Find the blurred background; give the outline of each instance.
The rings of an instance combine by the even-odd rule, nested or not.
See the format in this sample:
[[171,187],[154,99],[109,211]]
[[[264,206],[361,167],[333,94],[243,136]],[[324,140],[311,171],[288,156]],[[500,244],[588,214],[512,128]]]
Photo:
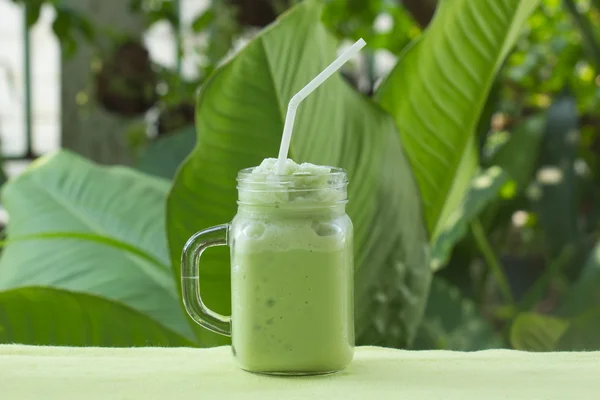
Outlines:
[[[600,308],[600,248],[595,252],[600,226],[600,0],[545,0],[529,19],[494,83],[476,132],[481,167],[500,165],[512,177],[495,193],[473,200],[481,210],[478,221],[456,244],[434,278],[426,312],[413,347],[467,350],[498,347],[550,350],[564,330],[560,314],[569,308],[569,315],[584,315],[593,304]],[[194,113],[196,92],[214,69],[297,1],[287,0],[0,0],[0,138],[2,181],[19,175],[32,160],[60,148],[70,149],[95,162],[108,165],[121,164],[170,180],[177,168],[195,144]],[[325,0],[324,22],[345,46],[362,36],[369,44],[359,59],[343,69],[345,79],[366,96],[371,96],[407,46],[422,34],[434,15],[437,0]],[[598,332],[597,339],[570,346],[590,348],[600,345],[600,314],[592,310],[592,317],[581,322],[595,326],[586,332]]]

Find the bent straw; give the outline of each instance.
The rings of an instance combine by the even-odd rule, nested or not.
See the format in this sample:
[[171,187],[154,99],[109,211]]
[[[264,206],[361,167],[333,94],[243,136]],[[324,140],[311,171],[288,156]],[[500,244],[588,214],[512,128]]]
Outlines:
[[296,94],[292,98],[289,103],[283,130],[283,134],[278,157],[276,172],[278,175],[282,175],[289,150],[294,122],[298,105],[326,80],[334,74],[337,70],[366,45],[366,42],[361,38],[342,54]]

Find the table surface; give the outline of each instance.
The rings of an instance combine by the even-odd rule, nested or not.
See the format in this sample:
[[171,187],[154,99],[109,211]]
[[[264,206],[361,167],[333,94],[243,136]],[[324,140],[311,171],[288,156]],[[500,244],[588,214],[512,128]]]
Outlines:
[[125,349],[46,347],[0,345],[0,400],[62,399],[247,399],[396,399],[600,399],[600,352],[576,353],[529,353],[506,350],[495,350],[467,353],[443,351],[407,351],[368,347],[357,348],[353,363],[347,370],[333,375],[308,377],[271,377],[244,372],[236,367],[229,347],[207,349],[161,348],[129,348]]

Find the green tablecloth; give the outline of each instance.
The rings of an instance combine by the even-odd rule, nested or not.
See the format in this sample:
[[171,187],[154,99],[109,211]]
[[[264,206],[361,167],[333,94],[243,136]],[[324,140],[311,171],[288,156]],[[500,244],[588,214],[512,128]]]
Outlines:
[[237,399],[368,399],[590,399],[600,399],[600,353],[556,353],[538,354],[501,350],[466,353],[435,351],[414,352],[368,347],[358,348],[352,365],[344,372],[327,376],[288,378],[261,376],[239,370],[235,365],[228,347],[208,349],[177,349],[143,348],[121,349],[37,347],[10,345],[0,346],[0,400],[53,399]]

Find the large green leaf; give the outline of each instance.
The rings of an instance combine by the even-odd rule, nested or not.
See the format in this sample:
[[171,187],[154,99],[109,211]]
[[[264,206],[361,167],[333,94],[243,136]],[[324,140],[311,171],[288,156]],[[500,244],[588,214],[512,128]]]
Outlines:
[[497,198],[498,193],[508,178],[507,174],[499,167],[494,166],[480,173],[473,179],[467,192],[463,200],[450,216],[443,224],[440,230],[440,234],[435,238],[432,245],[431,264],[432,269],[436,270],[445,265],[455,244],[457,243],[464,237],[468,230],[469,223],[476,219],[479,215],[491,201]]
[[[62,152],[37,160],[25,173],[3,186],[2,203],[9,214],[8,234],[9,242],[0,259],[0,286],[2,290],[27,286],[45,286],[88,293],[121,302],[150,317],[181,334],[191,336],[191,329],[183,315],[171,272],[165,237],[164,211],[168,182],[121,167],[98,167],[80,157],[67,152]],[[73,238],[60,237],[61,234],[76,233]],[[10,241],[28,237],[32,240]],[[104,242],[90,238],[107,238]],[[138,249],[138,254],[129,248]]]
[[529,312],[518,314],[511,327],[510,334],[510,340],[513,348],[520,350],[535,351],[551,351],[555,350],[561,337],[569,328],[569,321],[560,318]]
[[462,295],[459,289],[450,285],[441,278],[435,277],[432,283],[424,318],[419,329],[417,337],[413,346],[414,349],[441,349],[461,351],[467,351],[480,350],[501,347],[502,342],[494,332],[492,325],[480,315],[474,302]]
[[149,317],[119,303],[91,295],[43,287],[27,287],[23,288],[0,292],[0,343],[17,343],[35,345],[96,346],[107,347],[158,346],[190,346],[194,344],[183,337],[167,329]]
[[[217,70],[202,88],[198,98],[197,111],[198,145],[177,176],[167,205],[168,235],[175,277],[179,278],[179,261],[182,248],[187,238],[200,229],[230,221],[236,212],[235,174],[242,168],[258,165],[264,158],[277,156],[287,104],[290,98],[336,57],[336,43],[320,21],[321,7],[314,1],[307,1],[296,7],[246,46],[235,58]],[[405,271],[387,284],[395,285],[395,293],[411,300],[402,303],[396,313],[405,328],[400,334],[406,342],[417,323],[423,308],[429,282],[425,229],[423,225],[417,189],[408,164],[403,154],[394,121],[377,106],[348,86],[340,76],[336,74],[301,104],[297,117],[289,156],[297,161],[337,166],[347,169],[350,182],[348,212],[354,223],[355,239],[357,327],[359,335],[370,325],[369,318],[376,279],[382,279],[381,272],[386,265],[401,264]],[[215,249],[203,256],[200,281],[204,297],[209,305],[224,314],[230,310],[229,269],[226,249]],[[202,343],[217,343],[216,338],[201,330]]]
[[474,148],[474,132],[496,73],[517,38],[517,34],[529,15],[539,5],[539,0],[441,0],[432,24],[420,40],[409,48],[377,93],[380,104],[394,116],[402,137],[402,141],[420,189],[430,235],[434,238],[438,235],[442,225],[461,201],[477,163]]

